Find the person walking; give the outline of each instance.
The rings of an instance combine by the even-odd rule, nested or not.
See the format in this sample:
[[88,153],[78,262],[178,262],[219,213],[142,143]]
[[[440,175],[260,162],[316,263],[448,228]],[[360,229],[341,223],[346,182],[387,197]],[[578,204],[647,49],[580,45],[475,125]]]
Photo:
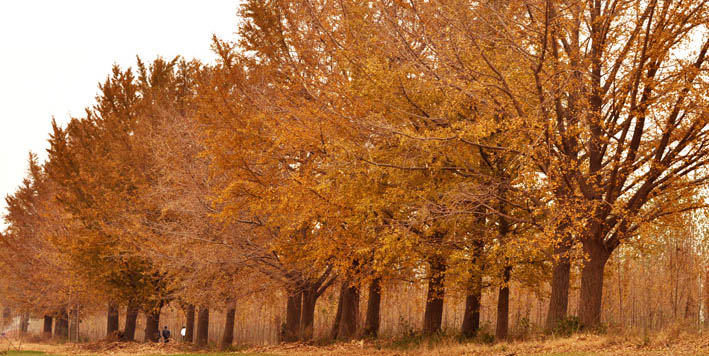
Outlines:
[[164,328],[162,331],[162,335],[164,343],[168,343],[170,339],[170,332],[167,326],[164,326]]

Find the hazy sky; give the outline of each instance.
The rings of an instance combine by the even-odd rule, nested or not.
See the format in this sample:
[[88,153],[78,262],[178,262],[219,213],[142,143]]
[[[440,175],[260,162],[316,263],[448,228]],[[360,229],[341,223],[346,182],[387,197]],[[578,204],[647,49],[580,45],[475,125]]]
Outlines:
[[[5,213],[5,196],[12,193],[25,175],[27,154],[30,150],[45,158],[52,116],[60,123],[66,123],[71,115],[82,116],[85,107],[92,105],[97,91],[97,85],[105,79],[114,63],[124,66],[134,65],[136,55],[147,61],[159,55],[170,59],[177,55],[209,61],[214,58],[210,50],[211,37],[213,33],[222,38],[234,39],[238,21],[236,15],[238,0],[185,1],[167,0],[105,0],[42,1],[22,0],[0,1],[0,215]],[[0,227],[4,226],[0,218]]]

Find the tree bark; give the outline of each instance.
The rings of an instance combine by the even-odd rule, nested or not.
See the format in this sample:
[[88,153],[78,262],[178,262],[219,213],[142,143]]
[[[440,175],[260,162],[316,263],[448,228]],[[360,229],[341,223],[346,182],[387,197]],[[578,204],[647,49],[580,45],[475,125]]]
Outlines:
[[125,341],[135,341],[135,334],[138,314],[139,312],[138,308],[130,305],[126,309],[126,316],[124,330],[124,337]]
[[235,313],[235,307],[232,306],[227,309],[226,316],[224,331],[222,337],[220,348],[221,350],[225,350],[231,346],[233,342],[234,333]]
[[20,325],[20,335],[26,335],[28,331],[29,325],[29,317],[30,317],[29,313],[26,313],[26,312],[21,314]]
[[567,317],[568,307],[568,298],[570,283],[570,260],[568,253],[570,249],[571,237],[569,236],[562,241],[559,246],[555,246],[551,285],[551,293],[547,317],[545,326],[548,331],[553,330],[558,324],[562,320]]
[[208,341],[209,333],[209,308],[202,306],[199,310],[198,314],[196,342],[197,346],[203,346],[207,345]]
[[67,340],[68,336],[69,327],[69,323],[67,311],[64,308],[58,315],[55,319],[54,338],[61,340]]
[[473,243],[473,254],[470,267],[471,273],[470,285],[466,299],[465,309],[461,329],[461,333],[463,337],[468,338],[476,336],[480,327],[480,313],[482,293],[483,273],[484,267],[482,263],[483,251],[485,242],[481,239],[476,239]]
[[2,312],[3,326],[7,326],[7,325],[11,324],[12,320],[12,312],[10,308],[9,307],[5,307]]
[[[318,278],[303,280],[301,277],[296,285],[301,292],[296,294],[293,290],[289,294],[287,314],[287,329],[284,333],[287,338],[293,330],[299,330],[295,327],[296,321],[300,321],[299,335],[302,340],[311,340],[313,337],[313,331],[315,307],[317,299],[334,283],[335,279],[332,273],[332,267],[327,267]],[[299,318],[294,312],[300,311]]]
[[477,335],[480,327],[480,314],[482,291],[482,274],[473,275],[472,289],[466,297],[466,301],[461,330],[463,337],[469,338]]
[[341,287],[338,299],[336,314],[331,331],[330,338],[336,341],[339,331],[339,327],[342,316],[343,299],[346,287],[344,282]]
[[317,288],[313,288],[312,286],[303,291],[302,307],[301,314],[301,340],[310,340],[313,338],[314,324],[314,317],[315,307],[318,296],[316,294]]
[[298,340],[301,320],[302,300],[302,292],[290,292],[287,298],[286,321],[285,329],[283,333],[282,341],[291,342]]
[[195,315],[195,306],[192,304],[187,304],[185,312],[186,318],[185,335],[183,341],[184,342],[192,343],[194,339]]
[[51,338],[52,334],[52,328],[53,320],[52,316],[46,315],[44,315],[43,332],[43,337],[49,339],[47,338]]
[[108,305],[107,318],[107,336],[112,336],[119,328],[119,309],[117,305],[111,303]]
[[498,295],[497,313],[496,332],[496,340],[505,340],[508,338],[509,320],[509,297],[510,293],[509,284],[512,267],[507,266],[503,272],[503,285],[500,287]]
[[424,314],[424,322],[423,335],[429,335],[434,334],[440,330],[442,322],[444,295],[445,295],[444,284],[446,265],[444,257],[436,255],[429,257],[429,264],[430,270],[428,280],[428,286],[426,306]]
[[704,326],[705,328],[709,328],[709,267],[706,271],[704,279],[704,307],[705,305],[704,314]]
[[581,323],[584,328],[594,328],[600,325],[601,319],[601,311],[603,288],[604,269],[607,261],[611,254],[605,250],[602,242],[592,241],[586,240],[583,244],[583,248],[588,257],[583,267],[581,274],[581,284],[579,308],[579,318]]
[[160,339],[160,330],[159,326],[160,316],[160,309],[150,311],[146,313],[146,321],[144,334],[144,341],[158,342]]
[[355,337],[357,333],[358,325],[360,294],[358,286],[346,280],[343,284],[342,309],[341,320],[339,324],[339,330],[337,338],[341,340],[349,340]]
[[69,340],[79,343],[79,307],[80,306],[76,305],[72,308],[69,326]]
[[381,292],[381,278],[375,278],[369,285],[368,301],[364,331],[364,336],[377,337],[380,325]]

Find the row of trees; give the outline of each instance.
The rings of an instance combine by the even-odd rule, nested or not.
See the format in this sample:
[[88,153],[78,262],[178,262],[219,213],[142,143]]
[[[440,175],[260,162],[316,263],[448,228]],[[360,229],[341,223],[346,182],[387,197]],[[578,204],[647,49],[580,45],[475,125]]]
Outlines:
[[[288,292],[282,340],[312,339],[316,301],[329,288],[338,283],[340,298],[331,337],[346,339],[362,334],[377,336],[382,286],[402,279],[426,281],[428,290],[422,333],[439,331],[446,293],[456,289],[467,296],[461,332],[469,337],[479,330],[482,289],[498,289],[496,336],[502,340],[508,336],[510,281],[531,285],[551,282],[547,328],[552,329],[567,316],[571,266],[582,268],[578,317],[588,329],[600,325],[605,265],[618,246],[640,247],[655,238],[658,229],[703,208],[709,145],[706,54],[709,49],[708,1],[646,0],[401,1],[247,0],[238,12],[243,20],[236,43],[214,39],[215,65],[180,59],[138,62],[134,70],[115,67],[84,117],[74,118],[64,127],[53,123],[48,160],[42,164],[30,154],[28,175],[20,189],[8,198],[7,229],[2,238],[3,294],[24,310],[65,319],[68,311],[103,300],[108,304],[108,333],[118,330],[117,306],[126,306],[125,338],[133,339],[138,312],[146,313],[146,338],[157,336],[161,308],[175,302],[187,309],[188,323],[200,305],[199,320],[208,320],[208,307],[224,308],[232,331],[236,302],[245,296],[282,289]],[[368,291],[364,325],[357,325],[362,287]],[[223,344],[232,343],[226,331]]]

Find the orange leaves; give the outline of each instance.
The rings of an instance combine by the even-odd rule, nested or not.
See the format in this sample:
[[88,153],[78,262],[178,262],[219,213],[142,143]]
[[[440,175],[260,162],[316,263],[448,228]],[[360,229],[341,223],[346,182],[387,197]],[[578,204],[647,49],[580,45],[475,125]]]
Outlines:
[[[598,2],[580,5],[532,0],[480,4],[461,1],[322,1],[247,1],[241,9],[243,21],[236,44],[214,38],[213,47],[219,58],[214,65],[159,59],[148,65],[139,60],[135,71],[114,67],[88,117],[73,120],[65,129],[55,125],[46,169],[56,201],[64,210],[45,221],[63,221],[46,234],[96,281],[121,298],[159,298],[176,295],[215,300],[234,292],[239,283],[265,277],[280,283],[309,283],[326,271],[364,280],[380,277],[417,278],[431,256],[444,257],[451,284],[465,286],[473,276],[496,281],[511,268],[530,285],[545,276],[553,247],[568,239],[609,252],[647,231],[648,221],[677,222],[671,217],[705,205],[697,195],[708,179],[703,166],[708,162],[706,55],[709,44],[689,38],[704,32],[705,9],[688,2],[666,1],[661,12],[648,3]],[[9,214],[24,214],[23,201],[33,194],[20,191]],[[10,229],[31,229],[22,217],[12,221]],[[135,289],[120,291],[133,282]]]

